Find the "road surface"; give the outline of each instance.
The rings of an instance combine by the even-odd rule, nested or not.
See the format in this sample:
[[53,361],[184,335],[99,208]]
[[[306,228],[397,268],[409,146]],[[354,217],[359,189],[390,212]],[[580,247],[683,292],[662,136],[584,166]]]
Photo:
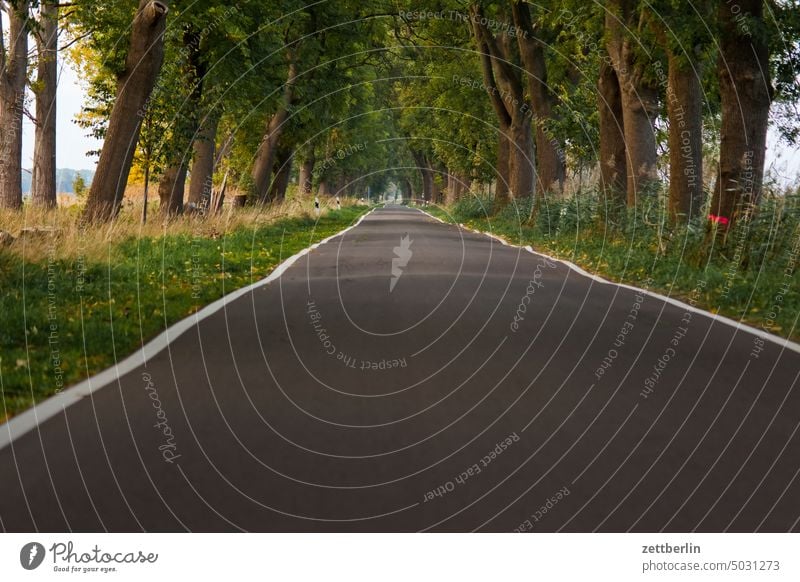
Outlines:
[[414,208],[386,207],[369,214],[360,224],[301,258],[270,284],[259,286],[197,323],[146,363],[51,417],[0,449],[0,527],[6,531],[580,531],[797,531],[800,514],[800,397],[796,388],[800,362],[796,346],[779,344],[663,299],[591,278],[562,263],[432,219]]

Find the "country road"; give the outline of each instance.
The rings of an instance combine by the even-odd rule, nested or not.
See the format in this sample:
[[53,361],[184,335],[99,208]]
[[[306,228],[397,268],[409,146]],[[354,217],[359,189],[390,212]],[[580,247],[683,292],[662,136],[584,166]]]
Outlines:
[[537,532],[800,531],[800,396],[796,387],[800,366],[796,346],[773,341],[660,298],[589,277],[559,262],[435,220],[415,209],[388,205],[369,214],[361,223],[300,258],[273,281],[253,289],[197,323],[140,366],[14,438],[0,450],[0,529],[7,531],[532,531]]

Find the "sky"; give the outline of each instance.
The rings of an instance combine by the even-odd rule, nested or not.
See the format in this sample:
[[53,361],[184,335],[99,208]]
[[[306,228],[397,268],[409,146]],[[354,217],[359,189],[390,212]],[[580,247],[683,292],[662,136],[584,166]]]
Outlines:
[[777,178],[780,184],[789,185],[800,185],[800,146],[788,146],[784,143],[780,143],[777,134],[774,130],[770,129],[768,135],[768,139],[766,161],[766,168],[768,175],[772,170]]
[[[68,64],[60,61],[60,73],[58,89],[57,118],[57,141],[56,164],[58,168],[69,168],[78,170],[93,169],[97,158],[87,156],[85,152],[100,149],[100,141],[86,136],[87,130],[80,127],[74,122],[76,116],[80,111],[85,98],[85,92],[76,73]],[[26,117],[23,124],[23,167],[32,168],[34,141],[34,123]],[[28,106],[32,109],[33,105]]]

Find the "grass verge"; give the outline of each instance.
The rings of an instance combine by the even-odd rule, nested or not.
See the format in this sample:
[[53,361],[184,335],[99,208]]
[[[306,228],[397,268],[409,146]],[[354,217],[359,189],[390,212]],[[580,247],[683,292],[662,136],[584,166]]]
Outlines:
[[334,234],[353,223],[368,208],[353,206],[327,212],[318,219],[306,214],[281,219],[279,213],[256,219],[212,223],[186,218],[170,227],[154,226],[144,233],[124,224],[113,236],[97,231],[80,234],[72,228],[76,221],[63,218],[56,234],[39,235],[29,245],[18,239],[10,248],[0,249],[0,385],[2,392],[1,421],[123,359],[172,324],[226,294],[267,276],[279,263],[308,246]]
[[726,246],[720,247],[707,233],[703,216],[685,226],[671,227],[661,207],[644,204],[634,213],[605,211],[596,193],[584,193],[567,199],[551,201],[531,218],[530,204],[509,205],[498,211],[493,210],[491,199],[472,195],[449,207],[427,207],[427,211],[446,222],[463,224],[472,229],[491,233],[519,246],[531,245],[535,250],[575,263],[584,269],[612,281],[640,287],[672,297],[713,313],[718,313],[771,333],[797,341],[800,337],[797,326],[800,311],[800,196],[788,196],[765,200],[754,218],[730,232]]

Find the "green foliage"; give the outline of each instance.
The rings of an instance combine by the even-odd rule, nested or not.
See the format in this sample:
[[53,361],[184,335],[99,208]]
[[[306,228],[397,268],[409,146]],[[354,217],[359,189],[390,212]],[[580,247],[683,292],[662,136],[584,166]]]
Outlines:
[[[367,155],[355,157],[337,167],[333,180],[384,169],[375,165],[392,160],[393,166],[374,180],[418,180],[407,145],[423,153],[438,166],[485,184],[496,176],[497,123],[486,92],[468,18],[471,3],[464,0],[381,0],[308,3],[297,0],[275,0],[232,3],[221,0],[175,0],[170,4],[163,70],[145,112],[136,161],[139,166],[147,164],[157,177],[169,159],[188,156],[198,122],[207,117],[222,118],[223,136],[232,135],[237,145],[223,162],[234,182],[244,186],[268,118],[281,106],[288,62],[297,63],[298,72],[283,140],[296,150],[297,161],[313,155],[324,160],[346,144],[372,142]],[[604,45],[604,23],[608,6],[574,0],[545,0],[529,4],[536,37],[545,49],[548,85],[556,100],[553,118],[535,121],[562,147],[572,172],[593,168],[597,160],[598,124],[596,81],[600,65],[610,59]],[[664,104],[665,53],[670,53],[701,76],[707,128],[718,122],[719,104],[716,70],[716,2],[699,0],[690,11],[682,0],[654,0],[632,4],[631,37],[645,76],[660,86]],[[69,52],[88,84],[89,98],[80,121],[95,137],[103,138],[118,79],[124,71],[130,24],[137,2],[110,0],[101,3],[75,2],[64,15],[64,27],[77,41]],[[764,23],[742,15],[750,33],[768,37],[773,56],[771,75],[775,90],[775,121],[781,136],[790,141],[798,139],[795,105],[800,94],[796,71],[800,70],[800,0],[768,3]],[[498,33],[510,17],[509,2],[483,0],[479,2]],[[191,31],[199,38],[199,62],[191,64],[185,41]],[[660,146],[665,141],[666,122],[663,110],[656,122]],[[202,87],[192,79],[192,66],[199,64]],[[708,154],[713,158],[716,135],[710,131]],[[513,65],[519,64],[514,38],[510,38]]]
[[73,192],[78,198],[82,198],[86,195],[87,191],[87,187],[86,183],[84,179],[80,173],[76,173],[72,185]]
[[797,121],[797,103],[800,98],[800,82],[797,75],[800,70],[800,0],[787,0],[779,2],[770,2],[768,14],[766,35],[772,50],[772,76],[774,88],[774,117],[778,131],[785,142],[796,145],[800,142],[800,125]]
[[[413,154],[422,154],[437,171],[444,169],[470,179],[479,187],[496,179],[498,122],[488,97],[467,13],[474,3],[463,0],[379,0],[308,3],[297,0],[252,1],[232,4],[221,0],[177,0],[171,3],[163,69],[145,112],[136,158],[157,176],[169,160],[188,156],[198,121],[208,115],[220,119],[218,143],[230,139],[232,144],[218,169],[243,191],[250,190],[252,162],[264,137],[266,123],[283,104],[289,62],[296,64],[297,71],[281,143],[293,151],[296,163],[313,156],[317,162],[314,181],[338,186],[357,184],[351,191],[383,191],[389,182],[420,181]],[[497,209],[489,196],[467,194],[452,210],[460,220],[492,220],[556,245],[587,238],[585,256],[602,265],[616,248],[644,264],[647,257],[661,266],[680,255],[682,268],[698,269],[708,261],[710,282],[729,251],[711,247],[704,217],[678,228],[668,224],[662,183],[643,195],[633,210],[616,205],[580,185],[581,195],[544,201],[518,200]],[[597,79],[601,65],[610,61],[603,34],[608,5],[571,0],[545,0],[529,4],[536,37],[545,49],[548,87],[556,98],[554,118],[536,122],[563,147],[571,175],[595,174],[598,155]],[[702,80],[705,160],[709,176],[718,153],[719,91],[717,74],[716,1],[699,0],[690,11],[682,0],[655,0],[630,3],[629,40],[633,41],[639,73],[660,87],[662,107],[667,99],[665,84],[667,54],[694,70]],[[100,3],[75,3],[65,22],[70,35],[82,38],[71,51],[89,86],[89,100],[82,121],[96,136],[102,137],[119,76],[123,71],[129,26],[136,2],[111,0]],[[796,105],[800,92],[796,71],[800,70],[800,0],[769,2],[763,23],[741,15],[748,32],[769,39],[777,128],[786,140],[798,138]],[[748,231],[743,269],[780,259],[795,234],[797,203],[792,196],[766,196]],[[509,2],[478,0],[499,38],[503,23],[509,22]],[[654,121],[661,168],[666,168],[668,122],[663,106]],[[199,61],[187,52],[187,34],[192,31],[199,39]],[[512,66],[520,63],[515,41],[508,37]],[[198,82],[191,77],[199,71],[203,94],[197,99]],[[617,261],[613,268],[625,272],[626,262]]]
[[484,219],[494,214],[494,201],[492,196],[476,194],[471,194],[462,198],[454,204],[450,212],[456,221],[463,221],[475,219]]

